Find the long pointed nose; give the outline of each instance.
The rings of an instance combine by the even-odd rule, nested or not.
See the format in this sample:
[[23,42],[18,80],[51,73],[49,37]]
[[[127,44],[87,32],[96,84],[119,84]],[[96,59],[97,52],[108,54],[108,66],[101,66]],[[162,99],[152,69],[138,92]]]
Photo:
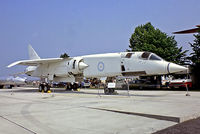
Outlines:
[[167,69],[169,73],[173,73],[187,70],[189,68],[187,68],[183,66],[178,65],[173,63],[169,63]]

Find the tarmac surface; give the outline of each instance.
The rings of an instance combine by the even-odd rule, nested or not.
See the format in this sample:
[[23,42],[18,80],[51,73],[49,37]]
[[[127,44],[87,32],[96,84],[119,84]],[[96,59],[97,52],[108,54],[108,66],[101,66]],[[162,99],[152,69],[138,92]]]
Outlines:
[[12,89],[0,89],[0,133],[7,134],[17,134],[15,133],[25,134],[79,134],[77,133],[86,134],[149,134],[177,125],[182,124],[181,122],[196,118],[200,116],[200,92],[190,92],[190,96],[185,96],[186,92],[184,91],[148,91],[130,90],[129,92],[122,90],[118,90],[118,95],[104,95],[103,90],[91,89],[82,89],[79,91],[66,91],[63,89],[53,89],[53,93],[42,93],[38,92],[37,88],[31,88],[19,87]]

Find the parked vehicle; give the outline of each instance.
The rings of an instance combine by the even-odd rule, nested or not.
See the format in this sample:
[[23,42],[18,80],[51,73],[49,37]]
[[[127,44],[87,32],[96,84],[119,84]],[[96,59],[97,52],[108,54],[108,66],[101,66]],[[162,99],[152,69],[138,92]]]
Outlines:
[[187,88],[185,87],[191,88],[192,86],[192,80],[190,79],[173,79],[175,80],[171,80],[169,83],[169,87],[172,89],[177,88]]

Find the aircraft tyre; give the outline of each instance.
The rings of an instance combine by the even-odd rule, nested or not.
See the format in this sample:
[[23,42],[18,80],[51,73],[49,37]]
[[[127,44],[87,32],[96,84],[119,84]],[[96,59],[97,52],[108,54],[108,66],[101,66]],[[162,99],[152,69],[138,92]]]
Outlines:
[[112,88],[104,88],[104,94],[108,95],[111,94],[112,94],[116,91]]
[[46,93],[50,90],[50,86],[47,84],[48,85],[44,85],[44,92]]
[[39,92],[42,92],[44,90],[44,86],[45,85],[41,84],[39,86]]
[[78,84],[74,83],[72,87],[73,87],[73,91],[77,91],[78,87]]
[[67,84],[66,89],[66,91],[72,91],[72,84],[70,83],[71,84]]
[[0,88],[1,90],[4,86],[5,85],[0,85]]

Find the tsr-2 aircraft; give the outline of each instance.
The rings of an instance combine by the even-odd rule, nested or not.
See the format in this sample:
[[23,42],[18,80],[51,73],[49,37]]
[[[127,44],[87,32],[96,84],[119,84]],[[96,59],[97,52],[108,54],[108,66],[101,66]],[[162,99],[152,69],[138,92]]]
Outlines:
[[[25,71],[26,74],[30,76],[44,78],[49,81],[62,82],[70,82],[72,83],[82,81],[84,77],[87,78],[107,77],[128,76],[139,76],[156,75],[167,74],[186,70],[187,68],[164,60],[160,57],[153,53],[149,52],[129,52],[109,53],[101,54],[87,55],[75,57],[63,58],[53,58],[41,59],[32,47],[29,44],[28,48],[29,52],[29,60],[22,60],[13,63],[7,66],[10,67],[17,65],[24,65],[28,66]],[[39,91],[43,90],[46,92],[50,90],[50,86],[44,80],[39,87]],[[76,88],[76,84],[74,84],[67,88]]]

